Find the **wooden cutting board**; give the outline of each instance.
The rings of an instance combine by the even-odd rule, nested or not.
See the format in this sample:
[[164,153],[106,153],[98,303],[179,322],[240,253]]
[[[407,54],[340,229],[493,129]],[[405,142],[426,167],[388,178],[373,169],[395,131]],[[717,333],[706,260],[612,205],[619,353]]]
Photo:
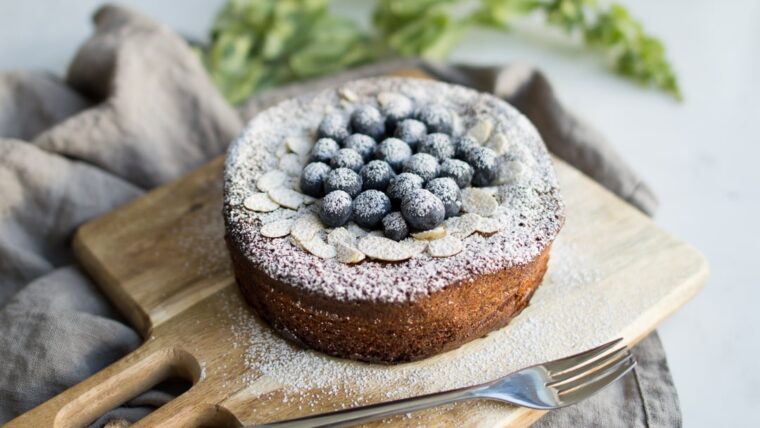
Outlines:
[[[308,390],[308,405],[293,399],[276,376],[259,372],[255,354],[240,333],[254,331],[240,326],[259,322],[243,301],[235,285],[223,239],[223,223],[221,213],[223,160],[219,158],[189,175],[160,188],[80,228],[74,240],[74,249],[81,263],[146,340],[140,348],[95,375],[9,423],[8,427],[81,426],[170,376],[182,376],[194,382],[189,390],[140,421],[138,426],[237,426],[266,422],[337,409],[351,402],[371,403],[384,400],[396,390],[393,381],[369,385],[362,378],[362,396],[321,387]],[[704,258],[690,246],[666,233],[645,216],[568,165],[557,160],[556,167],[567,208],[567,222],[554,247],[547,277],[527,309],[506,328],[454,351],[410,365],[377,367],[330,358],[330,364],[351,366],[358,375],[364,370],[386,370],[391,378],[405,370],[430,367],[458,369],[456,364],[485,349],[503,349],[504,369],[517,369],[527,361],[538,362],[565,355],[621,335],[629,346],[636,343],[699,291],[709,271]],[[480,402],[451,405],[391,419],[398,426],[527,426],[544,413],[497,403]],[[442,374],[431,390],[445,389],[451,376]]]

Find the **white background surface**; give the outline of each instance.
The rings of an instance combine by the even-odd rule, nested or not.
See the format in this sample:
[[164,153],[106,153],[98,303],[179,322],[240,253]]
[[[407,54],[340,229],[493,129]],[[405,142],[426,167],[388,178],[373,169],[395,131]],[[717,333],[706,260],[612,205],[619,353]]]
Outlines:
[[[711,264],[712,273],[704,292],[659,328],[680,396],[686,427],[757,426],[756,406],[760,403],[760,372],[756,364],[760,350],[760,288],[755,271],[760,263],[760,130],[760,1],[623,0],[649,31],[662,39],[679,75],[686,99],[680,104],[656,91],[643,89],[609,73],[601,61],[561,35],[547,32],[532,24],[521,26],[515,33],[473,32],[452,55],[453,60],[489,64],[518,61],[536,64],[552,79],[562,100],[605,134],[654,188],[661,200],[657,222],[704,252]],[[62,73],[78,45],[91,33],[90,16],[100,2],[94,0],[0,1],[0,69],[44,69]],[[184,34],[202,39],[221,0],[143,0],[124,2]],[[338,1],[342,13],[361,17],[368,10],[369,2]]]

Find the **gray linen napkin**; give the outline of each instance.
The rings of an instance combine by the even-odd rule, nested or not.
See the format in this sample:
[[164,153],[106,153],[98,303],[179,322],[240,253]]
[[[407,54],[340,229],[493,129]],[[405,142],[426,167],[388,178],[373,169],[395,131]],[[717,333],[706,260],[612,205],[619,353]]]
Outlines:
[[[385,74],[395,69],[421,66],[441,78],[492,91],[512,101],[535,122],[551,150],[649,214],[657,205],[651,192],[600,136],[560,105],[542,74],[527,67],[476,68],[433,65],[416,62],[385,63],[267,92],[234,111],[213,88],[202,67],[185,43],[169,30],[134,12],[108,5],[95,14],[96,32],[78,51],[64,82],[49,74],[24,72],[0,74],[0,362],[0,424],[79,382],[139,346],[140,340],[75,263],[68,244],[77,226],[140,195],[146,189],[176,178],[220,153],[241,128],[243,121],[260,109],[284,97],[358,77]],[[538,422],[538,426],[679,426],[681,414],[660,340],[653,333],[633,350],[640,363],[636,373],[582,404],[548,414]],[[150,391],[98,419],[93,425],[100,426],[113,419],[136,420],[173,397],[164,391]]]

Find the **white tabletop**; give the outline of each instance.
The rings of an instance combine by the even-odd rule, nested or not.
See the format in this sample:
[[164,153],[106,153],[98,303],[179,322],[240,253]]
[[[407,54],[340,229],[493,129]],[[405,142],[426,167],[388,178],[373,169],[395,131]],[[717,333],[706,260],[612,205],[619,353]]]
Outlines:
[[[632,13],[643,20],[647,29],[664,41],[680,78],[686,100],[680,104],[656,91],[647,90],[607,72],[602,61],[559,33],[549,34],[530,22],[511,34],[482,31],[472,33],[454,53],[452,60],[488,64],[522,61],[538,65],[554,83],[562,100],[605,134],[656,190],[661,202],[657,222],[704,252],[712,265],[712,275],[704,292],[659,328],[679,393],[686,427],[756,426],[752,406],[760,403],[760,372],[755,365],[760,349],[760,309],[760,287],[752,271],[760,259],[760,162],[760,133],[757,129],[760,117],[760,2],[737,0],[729,2],[682,0],[627,0]],[[100,0],[77,0],[58,2],[31,0],[23,2],[5,0],[0,6],[0,69],[44,69],[62,72],[79,44],[91,32],[90,15]],[[203,38],[220,0],[123,1],[185,35]],[[364,16],[368,2],[336,1],[343,14]]]

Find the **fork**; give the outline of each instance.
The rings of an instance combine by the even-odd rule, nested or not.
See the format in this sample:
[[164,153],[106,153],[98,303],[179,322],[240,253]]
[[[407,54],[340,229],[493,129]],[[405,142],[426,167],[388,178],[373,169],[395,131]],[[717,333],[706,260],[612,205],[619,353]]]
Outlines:
[[477,399],[495,400],[533,409],[550,410],[571,405],[586,399],[623,376],[635,367],[636,363],[627,346],[621,345],[622,337],[600,346],[568,357],[528,367],[487,383],[420,396],[278,422],[261,425],[256,427],[298,428],[315,427],[343,427],[456,402]]

